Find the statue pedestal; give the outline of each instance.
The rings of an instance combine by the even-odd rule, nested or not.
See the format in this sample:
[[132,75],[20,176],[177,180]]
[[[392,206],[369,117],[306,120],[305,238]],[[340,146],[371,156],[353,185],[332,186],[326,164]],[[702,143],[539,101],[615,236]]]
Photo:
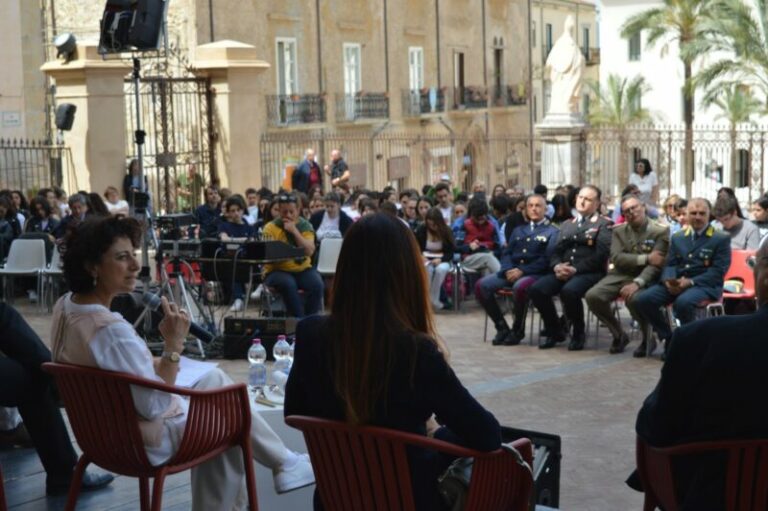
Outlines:
[[583,185],[581,168],[582,163],[582,143],[583,133],[586,126],[580,114],[555,114],[549,113],[543,121],[535,126],[536,131],[542,142],[541,182],[551,190],[561,185],[570,184],[577,186]]

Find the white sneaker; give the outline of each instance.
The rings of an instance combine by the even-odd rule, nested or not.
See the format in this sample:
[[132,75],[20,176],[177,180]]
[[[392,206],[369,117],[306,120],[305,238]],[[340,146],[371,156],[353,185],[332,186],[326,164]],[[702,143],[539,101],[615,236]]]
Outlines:
[[37,303],[38,299],[38,295],[36,291],[32,290],[27,290],[29,302],[32,303]]
[[315,478],[310,460],[308,454],[300,454],[294,453],[295,457],[293,464],[289,467],[284,465],[279,469],[273,472],[274,485],[277,493],[281,494],[301,488],[315,483]]
[[243,300],[238,298],[233,303],[229,310],[231,312],[239,312],[243,311],[244,307],[244,303]]
[[254,291],[250,294],[250,298],[256,301],[260,300],[261,295],[263,291],[263,284],[259,284]]

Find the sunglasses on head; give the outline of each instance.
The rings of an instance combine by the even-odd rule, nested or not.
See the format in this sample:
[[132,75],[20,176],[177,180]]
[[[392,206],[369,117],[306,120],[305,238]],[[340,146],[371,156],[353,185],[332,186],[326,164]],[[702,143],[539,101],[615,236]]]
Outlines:
[[282,194],[277,197],[277,201],[279,204],[290,203],[297,203],[297,197],[293,195],[289,194]]

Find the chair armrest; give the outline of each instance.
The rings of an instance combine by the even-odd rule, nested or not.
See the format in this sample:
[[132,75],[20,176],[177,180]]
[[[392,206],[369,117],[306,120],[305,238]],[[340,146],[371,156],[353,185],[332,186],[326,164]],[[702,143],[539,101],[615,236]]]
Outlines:
[[210,390],[197,390],[159,382],[139,377],[128,373],[113,371],[107,371],[102,369],[72,364],[63,364],[52,362],[42,364],[43,370],[52,374],[56,375],[58,366],[75,366],[87,373],[90,372],[97,374],[109,372],[111,378],[130,384],[147,388],[185,396],[203,396],[218,393],[227,390],[239,388],[246,388],[244,383],[234,384]]

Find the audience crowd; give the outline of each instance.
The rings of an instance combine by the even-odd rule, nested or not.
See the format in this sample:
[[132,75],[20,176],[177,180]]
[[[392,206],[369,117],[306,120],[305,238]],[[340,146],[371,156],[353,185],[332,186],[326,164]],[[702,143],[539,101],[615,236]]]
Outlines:
[[[297,335],[314,341],[299,347],[285,410],[360,423],[380,423],[401,429],[451,438],[449,430],[438,428],[438,421],[478,450],[498,448],[498,422],[467,393],[448,366],[448,355],[434,329],[432,315],[473,293],[495,327],[493,346],[513,346],[525,340],[527,312],[534,306],[542,319],[538,348],[548,350],[568,340],[568,351],[582,350],[589,336],[584,305],[612,334],[611,354],[624,352],[631,340],[616,312],[623,302],[641,336],[634,357],[652,356],[659,341],[665,346],[661,356],[678,360],[690,333],[690,324],[718,309],[733,315],[754,312],[756,300],[739,300],[738,294],[750,276],[729,274],[733,262],[755,261],[755,253],[768,254],[768,194],[752,202],[748,220],[732,188],[721,188],[712,204],[707,198],[672,195],[659,202],[658,183],[648,160],[640,160],[630,182],[615,201],[594,185],[561,185],[551,193],[542,183],[531,189],[495,185],[489,195],[483,183],[475,183],[468,192],[454,188],[448,175],[420,190],[388,187],[379,192],[350,186],[354,179],[339,150],[333,150],[329,164],[322,167],[310,149],[290,179],[292,190],[246,189],[242,195],[203,180],[193,167],[177,184],[178,211],[194,215],[194,224],[184,236],[229,242],[258,239],[283,242],[300,251],[300,257],[263,264],[261,282],[221,282],[231,312],[242,312],[248,291],[256,299],[267,289],[283,298],[287,315],[302,319],[322,311],[327,284],[315,268],[324,240],[351,236],[341,252],[331,316],[301,322]],[[49,260],[57,246],[64,246],[64,271],[75,285],[58,303],[54,317],[57,322],[78,314],[101,318],[108,328],[94,323],[89,330],[71,333],[82,349],[68,358],[62,352],[62,338],[54,339],[56,360],[77,361],[81,355],[100,368],[129,371],[173,384],[178,362],[164,358],[160,373],[148,360],[145,348],[126,323],[113,318],[107,310],[111,298],[132,280],[111,281],[113,273],[120,272],[134,279],[139,267],[135,257],[107,259],[105,254],[133,252],[143,229],[136,220],[119,218],[152,207],[140,203],[141,181],[133,161],[123,183],[123,198],[113,185],[100,194],[82,190],[69,196],[58,187],[40,189],[30,200],[19,190],[0,190],[0,257],[4,259],[14,238],[30,237],[45,239]],[[253,457],[274,470],[279,492],[302,486],[313,479],[307,457],[287,450],[267,425],[257,420],[254,428],[269,436],[271,455]],[[387,415],[376,403],[397,393],[398,385],[413,385],[414,373],[430,389],[438,381],[453,393],[426,393],[410,406],[411,414]],[[177,325],[165,332],[167,351],[179,351],[189,322],[184,313],[163,302],[167,319]],[[425,470],[415,491],[418,502],[435,500],[435,491],[420,492],[438,473]],[[652,405],[664,404],[661,385],[648,401],[639,424],[650,428]],[[197,507],[213,500],[215,475],[193,495]],[[131,348],[117,363],[107,355],[118,337]],[[327,366],[315,363],[319,354],[331,358],[337,372],[319,375]],[[170,439],[157,456],[167,458],[177,447]],[[237,500],[239,484],[225,490],[228,503]],[[499,301],[511,304],[512,325],[507,322]],[[374,370],[377,354],[388,357],[390,365]],[[281,473],[302,471],[295,481],[283,483]],[[92,477],[86,483],[98,488],[110,481]],[[455,412],[456,402],[471,412],[466,418]],[[369,324],[364,309],[382,312]],[[217,372],[211,387],[230,382]],[[69,454],[61,481],[69,480]],[[91,250],[91,239],[100,240],[100,252]],[[128,329],[119,335],[106,335],[110,329]],[[180,431],[187,415],[177,413]],[[723,300],[723,289],[737,291]],[[469,434],[480,426],[487,434]],[[19,404],[9,397],[2,404]]]
[[[538,309],[543,321],[539,347],[545,350],[569,339],[569,350],[582,350],[587,338],[584,304],[613,335],[610,353],[621,353],[630,341],[615,313],[617,299],[626,305],[642,338],[634,356],[643,357],[655,351],[656,340],[667,341],[671,336],[671,323],[687,323],[702,315],[705,305],[720,301],[733,250],[756,251],[768,237],[768,195],[759,198],[750,206],[751,219],[746,218],[732,188],[720,188],[713,204],[704,198],[669,195],[656,210],[659,192],[649,160],[639,160],[629,183],[616,201],[606,198],[597,186],[561,185],[551,195],[545,185],[536,185],[528,194],[524,187],[496,185],[489,196],[483,183],[475,183],[468,192],[454,188],[447,173],[433,186],[398,191],[390,185],[379,192],[350,186],[350,171],[339,150],[333,149],[329,163],[322,168],[310,148],[290,179],[293,191],[247,188],[242,195],[203,180],[194,166],[177,183],[178,212],[194,214],[196,226],[189,230],[190,238],[231,240],[270,239],[283,241],[304,251],[304,258],[263,266],[264,282],[285,299],[287,312],[300,318],[320,311],[325,286],[315,267],[322,240],[344,237],[350,226],[364,216],[380,212],[394,215],[416,235],[427,271],[430,300],[435,311],[454,307],[454,299],[473,292],[495,326],[494,345],[516,345],[525,338],[525,318],[530,307]],[[6,257],[11,241],[19,237],[42,237],[46,242],[49,260],[54,246],[88,217],[132,214],[140,184],[136,162],[132,161],[123,183],[123,198],[117,188],[109,185],[102,195],[82,190],[68,197],[59,187],[41,189],[29,200],[20,190],[0,190],[0,258]],[[222,286],[232,312],[243,311],[249,282],[222,282]],[[498,298],[505,295],[511,304],[513,321],[510,327],[501,311]],[[263,291],[254,284],[251,290],[254,299]],[[324,193],[324,174],[332,190]],[[729,312],[745,310],[725,303]],[[554,299],[558,296],[562,311],[559,315]],[[672,311],[665,316],[662,312],[669,304]],[[36,300],[35,291],[29,290],[30,300]]]

